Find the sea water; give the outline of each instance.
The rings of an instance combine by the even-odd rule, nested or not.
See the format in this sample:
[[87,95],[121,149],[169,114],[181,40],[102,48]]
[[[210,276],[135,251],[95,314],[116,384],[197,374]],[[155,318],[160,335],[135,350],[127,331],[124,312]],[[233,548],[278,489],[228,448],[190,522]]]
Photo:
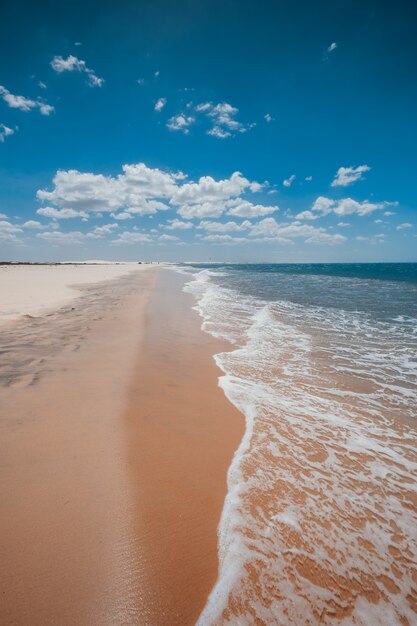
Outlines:
[[376,624],[397,625],[417,624],[417,453],[417,264],[227,265],[181,265],[190,278],[184,289],[194,295],[204,331],[229,342],[230,349],[214,357],[224,374],[219,382],[228,398],[246,416],[246,432],[228,473],[228,493],[219,527],[219,577],[198,623],[202,626],[217,624],[250,625]]

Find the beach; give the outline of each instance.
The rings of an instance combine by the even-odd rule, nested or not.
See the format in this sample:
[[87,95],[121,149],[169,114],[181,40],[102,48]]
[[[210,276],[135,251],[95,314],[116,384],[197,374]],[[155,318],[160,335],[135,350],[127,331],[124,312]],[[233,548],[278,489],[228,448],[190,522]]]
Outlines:
[[[218,371],[212,357],[221,344],[200,331],[198,314],[191,309],[192,297],[181,293],[182,280],[150,266],[98,283],[83,285],[81,295],[55,311],[2,323],[0,330],[1,343],[8,355],[1,367],[1,541],[1,624],[195,624],[217,577],[217,528],[225,496],[227,470],[243,432],[243,417],[226,399],[217,384]],[[76,282],[82,283],[82,267]]]
[[[0,623],[19,626],[70,625],[212,626],[244,624],[271,625],[410,626],[415,623],[417,542],[415,390],[415,319],[416,285],[412,268],[389,267],[390,280],[380,281],[379,268],[346,265],[306,270],[305,266],[155,265],[126,264],[10,267],[4,271],[20,273],[16,285],[32,282],[28,303],[21,288],[3,301],[10,318],[0,323],[0,404],[1,514],[0,529]],[[51,286],[51,298],[40,298]]]

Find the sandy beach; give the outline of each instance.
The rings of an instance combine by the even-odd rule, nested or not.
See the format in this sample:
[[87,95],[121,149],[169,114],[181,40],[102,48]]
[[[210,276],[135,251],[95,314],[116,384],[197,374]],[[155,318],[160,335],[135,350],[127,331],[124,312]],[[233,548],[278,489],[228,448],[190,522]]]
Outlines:
[[189,295],[181,293],[183,279],[170,271],[150,267],[92,284],[80,276],[86,268],[79,270],[76,284],[85,283],[77,299],[45,314],[2,323],[0,337],[3,352],[0,373],[1,428],[0,449],[1,466],[0,579],[1,594],[0,623],[10,625],[40,625],[195,624],[217,577],[217,529],[226,491],[226,472],[243,433],[243,417],[225,398],[217,383],[219,373],[211,357],[222,346],[200,330],[200,322]]

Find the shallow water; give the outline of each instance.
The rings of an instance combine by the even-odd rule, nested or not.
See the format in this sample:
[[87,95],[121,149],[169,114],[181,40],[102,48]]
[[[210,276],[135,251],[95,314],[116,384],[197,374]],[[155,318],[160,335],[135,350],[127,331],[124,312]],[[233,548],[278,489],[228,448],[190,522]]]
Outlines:
[[194,294],[205,331],[231,342],[231,350],[215,356],[225,375],[219,381],[229,399],[246,415],[247,431],[228,474],[229,490],[219,528],[220,576],[198,624],[344,624],[417,624],[417,490],[415,478],[417,466],[417,264],[363,265],[338,265],[185,266],[180,269],[191,274],[186,290]]

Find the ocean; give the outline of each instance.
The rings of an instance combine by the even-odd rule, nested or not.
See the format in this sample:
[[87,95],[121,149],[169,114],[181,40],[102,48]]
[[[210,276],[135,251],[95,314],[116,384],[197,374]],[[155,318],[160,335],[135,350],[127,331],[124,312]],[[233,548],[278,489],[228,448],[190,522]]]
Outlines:
[[228,473],[228,493],[219,527],[219,576],[198,625],[303,625],[326,624],[361,625],[386,624],[390,626],[417,624],[417,453],[417,264],[264,264],[260,265],[188,264],[177,267],[189,276],[184,290],[192,294],[205,331],[228,342],[230,348],[214,357],[223,374],[218,382],[231,402],[246,416],[246,432]]

